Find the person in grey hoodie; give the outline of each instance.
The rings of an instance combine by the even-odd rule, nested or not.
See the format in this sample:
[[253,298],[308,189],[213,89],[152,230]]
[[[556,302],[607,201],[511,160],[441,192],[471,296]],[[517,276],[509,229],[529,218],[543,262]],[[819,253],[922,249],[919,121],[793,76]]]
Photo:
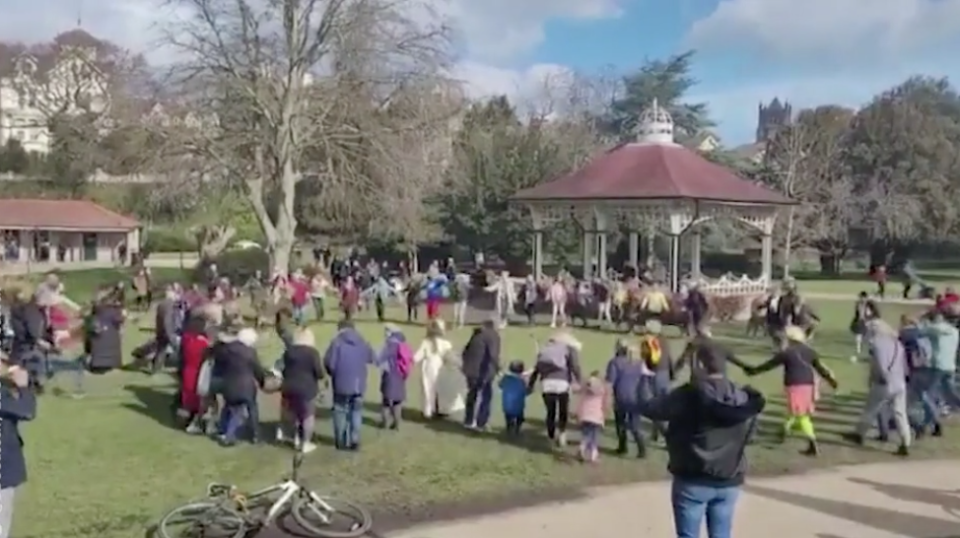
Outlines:
[[339,322],[338,332],[329,345],[324,355],[324,367],[331,380],[333,395],[333,420],[335,447],[339,450],[358,450],[360,445],[360,435],[364,394],[367,386],[367,365],[375,364],[377,357],[373,348],[356,330],[352,321],[346,319]]
[[879,416],[882,422],[886,423],[886,413],[891,412],[900,438],[900,445],[896,453],[901,456],[908,456],[911,442],[911,431],[907,413],[907,368],[906,353],[899,339],[898,333],[882,319],[873,319],[866,323],[866,338],[868,346],[870,363],[869,388],[864,408],[852,437],[857,444],[863,444],[867,432]]
[[548,438],[561,446],[566,445],[566,430],[568,425],[571,388],[574,384],[579,385],[582,380],[579,354],[582,344],[568,332],[560,330],[551,337],[544,345],[539,347],[537,361],[528,382],[528,391],[532,392],[539,380],[546,414],[545,421]]

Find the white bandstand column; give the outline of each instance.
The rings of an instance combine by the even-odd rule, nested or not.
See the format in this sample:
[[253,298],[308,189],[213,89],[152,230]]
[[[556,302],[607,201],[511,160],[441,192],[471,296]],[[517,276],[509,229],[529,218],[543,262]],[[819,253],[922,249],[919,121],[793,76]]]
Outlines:
[[543,274],[543,230],[535,230],[533,233],[533,262],[532,273],[535,278],[540,278]]
[[690,244],[691,252],[691,256],[692,274],[695,279],[699,279],[701,276],[701,256],[702,254],[701,249],[702,237],[700,231],[693,231],[691,234]]
[[593,250],[595,236],[593,232],[589,230],[584,230],[583,235],[583,278],[586,279],[592,278]]
[[767,282],[772,282],[772,271],[773,265],[772,261],[773,251],[772,234],[768,233],[763,233],[761,241],[761,262],[762,266],[761,273],[761,277]]
[[639,234],[635,231],[630,231],[628,237],[628,252],[630,265],[636,270],[639,266]]
[[596,216],[597,240],[596,238],[597,252],[597,277],[604,278],[607,274],[607,259],[608,251],[607,223],[606,214],[597,211]]

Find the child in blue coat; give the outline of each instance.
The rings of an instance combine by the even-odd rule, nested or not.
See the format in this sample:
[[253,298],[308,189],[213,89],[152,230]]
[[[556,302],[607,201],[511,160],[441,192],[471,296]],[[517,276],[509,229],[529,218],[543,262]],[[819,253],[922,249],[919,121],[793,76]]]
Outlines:
[[527,383],[524,377],[524,365],[522,361],[514,361],[509,364],[508,372],[499,380],[499,387],[501,391],[502,409],[505,419],[507,433],[511,435],[519,435],[521,427],[524,421],[526,398],[528,394]]

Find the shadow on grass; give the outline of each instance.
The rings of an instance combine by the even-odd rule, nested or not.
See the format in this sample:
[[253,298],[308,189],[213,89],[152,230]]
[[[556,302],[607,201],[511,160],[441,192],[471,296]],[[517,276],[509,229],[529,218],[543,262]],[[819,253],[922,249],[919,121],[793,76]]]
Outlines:
[[[448,417],[427,418],[417,409],[403,408],[401,412],[401,429],[404,423],[418,424],[427,429],[441,434],[459,436],[469,440],[492,441],[522,449],[539,454],[548,454],[557,457],[558,452],[545,436],[536,433],[529,427],[523,429],[519,435],[509,435],[504,431],[495,430],[479,431],[467,428],[463,424]],[[364,402],[364,412],[363,422],[366,427],[382,428],[381,407],[374,402]],[[539,424],[540,428],[533,428],[543,432],[545,429],[541,422],[533,421],[533,424]]]
[[136,398],[137,402],[120,404],[122,407],[131,410],[151,419],[162,426],[173,429],[182,429],[182,425],[176,416],[177,403],[175,393],[153,387],[127,384],[122,388]]

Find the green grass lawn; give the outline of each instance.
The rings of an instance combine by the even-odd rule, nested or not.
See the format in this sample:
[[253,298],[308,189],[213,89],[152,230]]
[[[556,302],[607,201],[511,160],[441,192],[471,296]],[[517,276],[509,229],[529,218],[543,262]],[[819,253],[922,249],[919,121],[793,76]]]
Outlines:
[[[289,469],[291,451],[286,448],[269,445],[221,448],[206,437],[192,437],[172,427],[168,410],[174,383],[167,375],[151,377],[135,372],[119,371],[89,379],[84,400],[51,394],[42,397],[37,420],[22,427],[30,474],[28,484],[18,493],[15,532],[19,538],[79,537],[126,538],[138,536],[167,509],[203,494],[207,482],[230,481],[249,488],[271,484]],[[529,423],[523,445],[505,443],[498,434],[502,423],[495,406],[493,432],[483,435],[468,433],[453,423],[419,423],[413,410],[399,432],[381,431],[369,426],[364,429],[361,453],[338,453],[326,444],[306,458],[304,473],[313,489],[365,502],[384,521],[400,522],[453,514],[464,505],[496,507],[577,493],[587,486],[664,478],[666,458],[662,450],[654,449],[646,461],[604,455],[600,466],[581,466],[549,449],[542,432],[542,405],[534,395],[528,404]],[[866,375],[863,366],[849,363],[853,341],[847,331],[851,304],[831,300],[816,305],[824,323],[815,343],[843,384],[840,393],[826,396],[817,424],[824,447],[821,459],[811,460],[800,457],[801,441],[783,446],[772,444],[783,413],[779,373],[770,373],[750,381],[772,400],[763,418],[760,440],[748,450],[752,474],[797,472],[811,467],[872,461],[893,461],[892,446],[852,447],[839,437],[851,429]],[[533,347],[530,334],[542,339],[549,335],[548,328],[511,327],[504,331],[504,358],[532,361]],[[586,370],[603,368],[618,334],[579,330]],[[756,363],[770,355],[768,341],[746,339],[742,327],[725,327],[717,332],[740,354]],[[915,457],[946,457],[960,453],[960,435],[948,434],[946,438],[925,440],[915,449]],[[262,422],[269,428],[277,421],[278,396],[261,395]],[[262,360],[272,363],[279,353],[279,342],[269,335],[262,340]],[[380,325],[365,320],[359,326],[376,346],[383,340]],[[377,396],[375,376],[371,376],[367,424],[373,424]],[[418,377],[410,379],[408,408],[419,408]],[[130,327],[125,344],[128,351],[149,335]],[[316,325],[318,342],[325,345],[334,331],[334,324]],[[328,440],[333,430],[327,413],[318,423],[318,433]],[[905,307],[890,305],[883,312],[894,321]],[[408,335],[416,346],[424,329],[410,326]],[[615,443],[611,425],[605,433],[604,447],[611,450]],[[469,328],[451,334],[458,345],[465,341]],[[68,389],[72,383],[66,378],[53,382]]]

